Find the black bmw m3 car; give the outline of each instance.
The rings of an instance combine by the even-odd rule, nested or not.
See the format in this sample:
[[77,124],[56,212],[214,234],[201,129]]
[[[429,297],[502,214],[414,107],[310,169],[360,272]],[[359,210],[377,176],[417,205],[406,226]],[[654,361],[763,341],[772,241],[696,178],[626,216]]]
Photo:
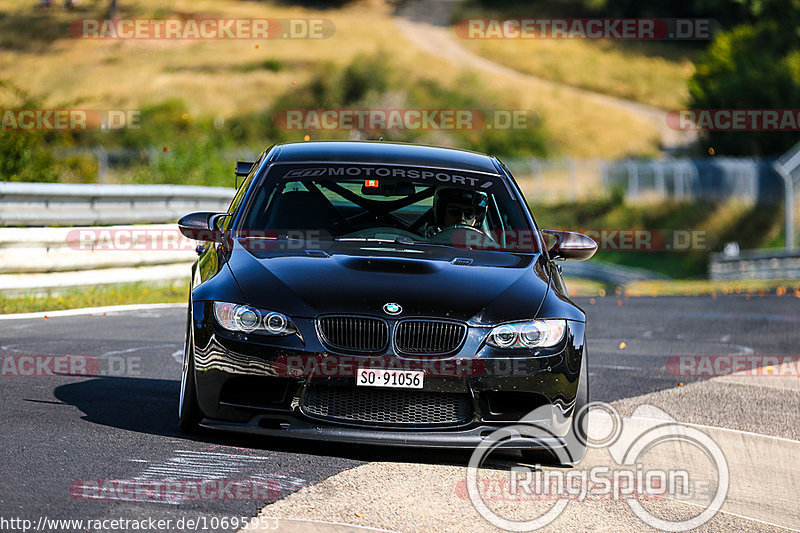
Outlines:
[[540,230],[509,170],[494,157],[460,150],[395,143],[331,141],[280,144],[269,148],[254,163],[238,163],[236,174],[244,178],[227,213],[191,213],[179,221],[182,234],[202,242],[193,268],[180,396],[179,425],[186,432],[209,429],[342,442],[429,447],[472,448],[494,430],[516,422],[539,407],[553,408],[552,439],[511,438],[505,445],[522,450],[567,447],[573,416],[589,401],[584,312],[569,300],[556,259],[589,259],[597,249],[593,240],[577,233]]

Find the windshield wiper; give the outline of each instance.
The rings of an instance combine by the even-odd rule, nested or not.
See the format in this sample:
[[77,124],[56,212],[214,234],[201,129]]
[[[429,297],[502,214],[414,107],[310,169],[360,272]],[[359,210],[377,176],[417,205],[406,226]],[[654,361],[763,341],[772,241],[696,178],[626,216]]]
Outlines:
[[380,242],[393,243],[398,241],[391,239],[369,238],[363,237],[339,237],[332,240],[339,242]]
[[[455,247],[451,244],[434,242],[422,240],[413,240],[407,237],[401,236],[392,239],[387,239],[360,237],[345,237],[335,238],[334,241],[341,242],[367,242],[399,244],[406,246],[424,246],[447,247]],[[473,251],[495,251],[518,252],[518,249],[498,246],[488,248],[470,247],[466,250]]]
[[380,238],[352,237],[343,237],[335,238],[334,241],[341,242],[378,242],[402,244],[412,244],[421,243],[425,241],[419,241],[413,240],[407,237],[399,236],[394,239]]

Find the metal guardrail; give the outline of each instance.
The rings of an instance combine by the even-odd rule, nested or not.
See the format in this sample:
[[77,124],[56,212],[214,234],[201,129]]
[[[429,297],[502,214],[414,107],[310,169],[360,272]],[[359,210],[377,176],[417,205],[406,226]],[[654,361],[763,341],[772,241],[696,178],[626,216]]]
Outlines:
[[[49,291],[74,286],[124,283],[128,282],[185,279],[189,277],[189,266],[196,257],[193,244],[181,237],[174,224],[181,216],[193,211],[226,211],[235,192],[233,188],[160,185],[97,185],[0,182],[0,226],[13,226],[0,231],[0,293]],[[155,249],[148,249],[146,239],[155,237],[161,245]],[[116,224],[148,224],[169,223],[164,226],[142,225],[107,227]],[[99,243],[86,245],[86,232],[90,239],[94,237]],[[143,234],[144,246],[133,244]],[[75,228],[70,226],[105,226],[101,228]]]
[[588,261],[566,261],[561,264],[563,275],[587,279],[598,281],[607,285],[616,286],[624,286],[629,283],[636,281],[653,280],[665,280],[669,277],[645,269],[620,265],[594,260]]
[[191,264],[197,257],[195,250],[196,242],[183,238],[175,224],[87,227],[4,228],[0,233],[0,292],[8,294],[45,292],[75,286],[90,286],[145,281],[188,280]]
[[197,243],[182,236],[175,224],[97,227],[20,228],[6,228],[0,231],[0,274],[47,273],[118,267],[134,267],[180,263],[191,264],[196,258],[195,247]]
[[183,215],[192,211],[226,211],[235,192],[233,188],[166,185],[101,185],[0,182],[0,226],[97,225],[155,223],[175,222]]
[[734,256],[718,253],[711,254],[709,262],[709,277],[713,280],[754,279],[784,279],[789,280],[800,279],[800,252],[788,250],[750,250],[741,252]]

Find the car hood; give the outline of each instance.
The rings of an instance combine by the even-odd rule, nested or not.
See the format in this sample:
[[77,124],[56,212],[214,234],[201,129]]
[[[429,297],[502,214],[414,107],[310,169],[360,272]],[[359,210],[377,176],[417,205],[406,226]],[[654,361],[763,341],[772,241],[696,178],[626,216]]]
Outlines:
[[248,304],[298,317],[314,317],[327,312],[387,316],[382,307],[389,302],[401,305],[400,318],[408,316],[438,316],[467,321],[476,325],[535,317],[548,290],[548,279],[538,254],[521,254],[496,251],[470,251],[444,247],[405,247],[399,244],[332,243],[323,250],[257,250],[242,239],[236,239],[231,250],[228,264]]

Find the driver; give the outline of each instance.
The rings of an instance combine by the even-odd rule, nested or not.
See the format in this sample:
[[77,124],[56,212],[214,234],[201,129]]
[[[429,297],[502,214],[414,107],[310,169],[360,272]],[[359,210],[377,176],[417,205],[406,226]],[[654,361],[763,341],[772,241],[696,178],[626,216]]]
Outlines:
[[434,223],[429,234],[435,234],[441,232],[444,228],[462,225],[480,229],[485,218],[488,202],[488,196],[486,192],[454,188],[441,187],[436,190],[433,202]]

